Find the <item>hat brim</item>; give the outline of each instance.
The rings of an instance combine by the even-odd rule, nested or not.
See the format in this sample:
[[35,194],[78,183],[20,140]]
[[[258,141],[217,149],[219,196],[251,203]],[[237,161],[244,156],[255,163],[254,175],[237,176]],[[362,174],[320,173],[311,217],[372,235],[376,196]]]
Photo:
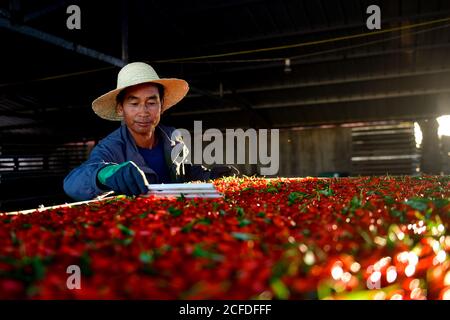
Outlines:
[[[161,112],[165,111],[176,104],[184,98],[189,90],[189,86],[187,82],[181,79],[171,78],[161,79],[141,82],[137,84],[154,83],[161,84],[164,88],[164,95],[161,108]],[[120,121],[124,118],[117,113],[117,95],[123,90],[131,86],[124,87],[115,89],[99,97],[92,102],[92,109],[98,116],[104,119],[114,121]]]

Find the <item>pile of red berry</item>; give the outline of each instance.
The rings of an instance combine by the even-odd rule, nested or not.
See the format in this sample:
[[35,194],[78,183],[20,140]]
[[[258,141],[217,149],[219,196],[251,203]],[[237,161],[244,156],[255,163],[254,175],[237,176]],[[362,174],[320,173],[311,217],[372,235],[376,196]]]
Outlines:
[[[222,199],[191,199],[180,197],[176,199],[119,197],[89,204],[18,215],[0,214],[0,298],[37,299],[419,299],[450,299],[450,237],[449,233],[450,211],[450,177],[374,177],[319,179],[315,178],[291,179],[229,178],[213,181],[218,190],[225,195]],[[81,273],[79,281],[80,289],[70,287],[68,266],[78,266]]]

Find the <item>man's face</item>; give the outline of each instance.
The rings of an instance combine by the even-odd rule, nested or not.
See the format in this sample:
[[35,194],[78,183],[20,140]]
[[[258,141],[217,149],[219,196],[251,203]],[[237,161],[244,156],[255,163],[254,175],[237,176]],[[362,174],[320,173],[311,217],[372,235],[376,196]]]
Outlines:
[[118,104],[117,110],[119,115],[122,115],[125,123],[130,130],[138,134],[144,135],[154,130],[159,123],[161,112],[161,104],[162,104],[157,86],[150,84],[141,84],[128,88],[121,103]]

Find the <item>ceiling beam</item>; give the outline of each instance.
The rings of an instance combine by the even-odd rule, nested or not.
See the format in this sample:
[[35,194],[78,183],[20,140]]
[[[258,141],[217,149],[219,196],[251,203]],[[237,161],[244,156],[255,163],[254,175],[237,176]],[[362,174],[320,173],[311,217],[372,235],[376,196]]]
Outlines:
[[[282,38],[296,37],[308,35],[314,35],[322,33],[329,33],[333,32],[367,27],[365,19],[363,22],[329,27],[315,28],[314,29],[293,31],[258,36],[247,38],[235,39],[212,43],[204,46],[205,47],[210,48],[214,46],[226,46],[244,43],[249,43],[261,41],[264,41]],[[386,25],[408,21],[410,22],[417,20],[434,18],[447,17],[450,15],[450,10],[442,10],[444,11],[430,12],[428,13],[410,16],[405,19],[405,17],[398,17],[382,20],[382,24]]]
[[[29,114],[23,113],[7,110],[0,110],[0,116],[4,116],[17,118],[28,119],[35,119],[37,118],[36,114]],[[0,127],[1,129],[1,124]]]
[[0,16],[4,17],[9,19],[10,18],[10,14],[7,10],[1,9],[0,10]]
[[337,97],[330,97],[315,99],[310,99],[291,101],[274,104],[263,104],[252,107],[257,110],[262,109],[269,109],[284,108],[304,106],[308,106],[352,102],[359,102],[380,100],[396,98],[411,97],[435,95],[446,93],[450,93],[450,88],[434,88],[430,89],[420,89],[399,91],[353,95]]
[[69,5],[70,1],[66,0],[59,0],[54,3],[47,6],[41,9],[25,14],[23,18],[23,22],[26,23],[32,21],[49,14],[64,7],[65,6]]
[[[446,93],[450,93],[450,88],[432,88],[430,89],[420,89],[399,91],[376,93],[366,93],[358,95],[351,95],[336,97],[315,98],[300,100],[296,100],[279,103],[275,103],[255,105],[251,106],[255,110],[285,108],[291,108],[304,106],[325,105],[341,103],[370,101],[387,99],[436,95]],[[177,112],[172,113],[171,116],[179,116],[194,115],[215,113],[220,112],[224,112],[219,108],[207,108],[209,109]],[[234,112],[239,110],[229,108],[226,112]]]
[[[245,111],[252,115],[252,119],[254,120],[258,119],[265,126],[271,127],[270,120],[264,117],[253,109],[250,103],[249,103],[244,99],[237,94],[232,92],[232,99],[224,99],[219,96],[212,94],[208,91],[203,90],[190,86],[190,90],[202,96],[209,98],[218,102],[222,109],[228,110],[230,108],[225,106],[225,104],[227,101],[232,104],[239,106],[235,109]],[[256,127],[256,123],[255,124]]]
[[[375,100],[366,102],[362,104],[358,102],[348,102],[335,105],[324,105],[319,108],[312,106],[307,106],[300,108],[271,109],[261,110],[267,117],[271,118],[273,124],[273,128],[287,128],[303,126],[334,125],[348,123],[381,121],[398,120],[415,121],[422,119],[435,118],[444,114],[450,114],[449,107],[442,109],[437,106],[435,97],[431,96],[422,96],[411,99],[406,97],[379,101]],[[205,114],[201,116],[195,115],[187,115],[183,117],[171,117],[166,120],[176,127],[190,128],[195,120],[202,120],[205,128],[216,128],[220,129],[231,128],[249,128],[248,121],[249,120],[243,112],[229,112],[221,114],[218,118],[217,114]]]
[[0,17],[0,27],[28,36],[32,37],[57,46],[79,54],[93,58],[110,64],[118,67],[122,67],[126,64],[122,60],[114,57],[83,46],[77,44],[47,33],[28,26],[22,25],[14,25],[8,20]]
[[[255,84],[253,87],[241,88],[235,90],[238,94],[247,93],[263,92],[290,89],[295,89],[309,87],[315,87],[360,82],[374,81],[413,77],[430,75],[434,75],[446,73],[450,73],[450,68],[441,68],[443,69],[429,70],[424,70],[409,72],[404,72],[388,74],[383,73],[367,76],[351,76],[342,78],[321,80],[293,82],[282,84],[261,85]],[[189,99],[202,97],[203,95],[192,93],[187,96]],[[233,94],[233,90],[223,90],[221,94],[226,95]],[[220,91],[214,91],[209,93],[216,97],[220,95]]]
[[[370,58],[380,56],[423,51],[428,51],[440,49],[450,49],[450,43],[443,43],[445,44],[424,45],[420,46],[387,50],[371,51],[373,52],[347,53],[329,55],[324,58],[301,58],[292,59],[290,64],[292,68],[297,65],[307,65],[328,62],[337,62],[342,60]],[[256,65],[237,67],[224,68],[219,71],[222,73],[227,73],[244,71],[268,69],[273,68],[280,68],[284,67],[284,59],[283,62],[279,61],[259,63]],[[210,76],[211,72],[199,72],[191,75],[192,78],[206,76]]]

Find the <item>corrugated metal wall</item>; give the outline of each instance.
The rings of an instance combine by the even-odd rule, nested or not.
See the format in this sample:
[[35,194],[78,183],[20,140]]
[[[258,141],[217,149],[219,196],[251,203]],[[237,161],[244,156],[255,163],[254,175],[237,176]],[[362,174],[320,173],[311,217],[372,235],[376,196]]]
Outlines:
[[0,146],[0,211],[9,211],[24,208],[29,208],[36,207],[42,204],[49,205],[60,203],[69,199],[65,194],[63,188],[63,179],[69,172],[73,168],[81,164],[87,157],[93,145],[93,141],[59,145],[47,144],[12,144],[2,143]]
[[[339,127],[331,128],[317,128],[285,129],[279,130],[279,169],[278,173],[271,176],[290,177],[318,176],[329,173],[350,173],[351,167],[351,128]],[[246,152],[246,164],[235,164],[241,173],[247,175],[259,175],[261,167],[268,167],[268,165],[261,165],[259,156],[258,163],[254,165],[248,163],[249,146],[247,141],[245,148]],[[268,139],[269,157],[272,161],[277,161],[276,157],[270,154],[271,139]],[[195,150],[191,147],[192,159],[194,159]],[[203,142],[204,149],[210,142]],[[226,149],[225,142],[223,148],[225,155]],[[234,146],[236,156],[237,142]],[[259,133],[256,139],[260,139]]]
[[[317,176],[332,172],[349,173],[351,169],[351,128],[313,128],[311,129],[284,129],[279,131],[279,172],[273,176],[292,177]],[[258,165],[237,165],[241,173],[249,175],[258,174],[262,166],[258,161]],[[272,157],[272,161],[276,161],[276,157]],[[247,160],[248,158],[248,147],[247,149]]]
[[[351,175],[418,174],[421,151],[415,146],[414,126],[413,122],[399,122],[384,125],[374,124],[367,124],[354,127],[308,128],[280,130],[279,141],[279,171],[276,176],[286,177],[329,176],[336,174],[340,176]],[[259,173],[260,164],[256,166],[244,165],[239,167],[242,173],[250,175]]]
[[283,130],[280,133],[280,167],[279,176],[291,177],[316,176],[331,172],[349,173],[351,169],[351,128],[319,128],[296,130],[297,129]]
[[394,124],[377,126],[371,125],[352,129],[352,175],[383,175],[387,174],[396,175],[410,175],[419,173],[420,155],[419,151],[416,147],[413,122],[406,122]]

